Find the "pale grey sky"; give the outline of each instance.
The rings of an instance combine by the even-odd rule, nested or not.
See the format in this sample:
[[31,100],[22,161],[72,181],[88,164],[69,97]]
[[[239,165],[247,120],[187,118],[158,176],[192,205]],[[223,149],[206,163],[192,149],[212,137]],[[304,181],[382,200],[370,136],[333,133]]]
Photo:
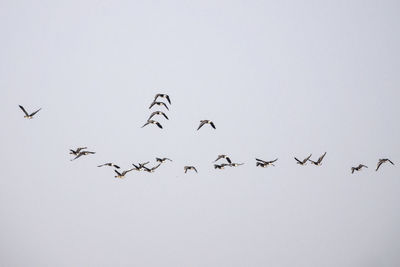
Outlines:
[[[399,117],[400,25],[398,1],[91,1],[5,1],[0,1],[0,105],[2,130],[0,136],[2,171],[0,182],[0,266],[396,266],[400,266],[400,186]],[[133,163],[164,156],[174,159],[152,174],[132,172],[123,180],[115,179],[111,168],[97,168],[97,164],[112,161],[126,169]],[[151,112],[148,107],[157,92],[171,95],[170,121],[159,118],[165,128],[141,127]],[[227,153],[234,161],[247,163],[242,167],[220,171],[214,170],[211,162],[221,153]],[[325,151],[329,152],[321,167],[296,165],[293,156],[304,157],[311,153],[315,159]],[[84,145],[97,153],[70,163],[68,149]],[[255,167],[255,157],[267,159],[280,158],[275,167],[264,169]],[[31,111],[43,108],[33,120],[24,120],[19,103]],[[215,131],[209,127],[196,131],[200,119],[212,119],[218,127]],[[378,172],[373,171],[380,157],[390,157],[396,165],[386,165]],[[351,176],[350,167],[365,163],[369,168]],[[195,165],[200,173],[183,173],[183,165]]]

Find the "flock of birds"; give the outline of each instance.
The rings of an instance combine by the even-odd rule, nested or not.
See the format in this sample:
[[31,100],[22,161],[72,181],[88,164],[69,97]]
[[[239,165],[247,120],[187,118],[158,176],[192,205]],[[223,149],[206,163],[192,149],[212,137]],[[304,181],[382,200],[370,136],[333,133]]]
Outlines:
[[[164,163],[168,161],[172,162],[172,160],[166,157],[162,158],[156,157],[156,164],[152,167],[145,166],[150,163],[149,161],[141,163],[132,164],[133,168],[128,169],[123,171],[119,171],[120,166],[111,162],[98,165],[98,167],[102,167],[106,166],[114,168],[114,172],[116,173],[115,178],[125,178],[126,174],[132,171],[143,171],[151,173],[160,167]],[[236,163],[231,160],[229,156],[222,154],[224,155],[218,155],[217,159],[213,163],[215,169],[223,169],[226,167],[237,167],[242,165],[245,163]],[[327,153],[326,152],[315,161],[311,159],[312,154],[302,160],[295,157],[294,158],[297,164],[304,166],[309,162],[316,166],[321,166],[323,160]],[[71,162],[83,156],[85,156],[97,153],[95,152],[86,150],[88,147],[79,147],[75,149],[70,149],[70,154],[74,156],[71,160]],[[171,106],[171,101],[169,95],[165,94],[156,94],[154,99],[149,108],[150,109],[155,106],[165,107],[169,112],[169,107],[165,102],[157,101],[160,97],[166,99]],[[151,114],[142,128],[148,125],[153,124],[157,126],[161,129],[163,128],[160,122],[152,119],[154,116],[159,115],[163,116],[167,120],[169,120],[168,116],[162,111],[158,110],[151,113]],[[275,166],[274,163],[277,162],[278,158],[268,161],[256,158],[256,167],[260,167],[265,168],[269,166]],[[19,105],[24,114],[24,118],[31,119],[41,110],[41,108],[31,113],[28,113],[23,106]],[[209,124],[214,129],[216,129],[214,122],[210,120],[201,120],[197,130],[200,130],[204,125]],[[382,164],[387,163],[394,164],[390,159],[385,158],[383,159],[379,159],[377,164],[376,171],[380,168]],[[351,167],[351,173],[362,170],[362,168],[368,168],[365,164],[360,164],[355,167]],[[184,172],[193,171],[198,172],[195,166],[184,166]],[[218,164],[216,163],[223,159],[227,162]]]

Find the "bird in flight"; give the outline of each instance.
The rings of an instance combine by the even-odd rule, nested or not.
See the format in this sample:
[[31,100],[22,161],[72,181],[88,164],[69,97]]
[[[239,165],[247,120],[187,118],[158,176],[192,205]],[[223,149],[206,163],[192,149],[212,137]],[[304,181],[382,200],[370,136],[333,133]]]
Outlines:
[[233,167],[237,167],[245,164],[243,163],[232,163],[228,164],[228,166]]
[[256,161],[256,166],[259,166],[264,168],[269,166],[270,165],[274,166],[276,165],[272,164],[278,160],[278,158],[274,159],[276,160],[266,161],[259,159],[256,158],[257,162]]
[[184,166],[184,171],[186,174],[188,170],[193,170],[197,173],[198,172],[196,168],[193,166]]
[[200,124],[197,130],[199,130],[202,126],[206,124],[210,124],[212,127],[212,128],[216,129],[215,124],[210,120],[202,120],[201,119]]
[[322,161],[326,154],[326,152],[321,156],[319,157],[317,161],[312,161],[314,160],[309,159],[310,162],[315,165],[318,166],[322,165]]
[[25,116],[24,114],[24,118],[30,119],[34,118],[32,117],[41,110],[41,108],[30,114],[25,110],[23,106],[19,105],[20,109],[24,112]]
[[362,164],[360,164],[356,167],[351,167],[351,172],[353,175],[354,171],[360,171],[363,167],[368,168],[368,167]]
[[309,160],[312,155],[311,153],[308,157],[301,161],[295,157],[294,158],[297,162],[295,163],[302,165],[306,165],[307,161]]
[[213,162],[217,162],[218,160],[223,158],[227,160],[228,163],[232,163],[230,158],[226,155],[222,154],[223,155],[218,155],[217,159]]
[[140,171],[144,169],[146,164],[150,163],[149,162],[150,161],[146,162],[137,164],[140,166],[138,166],[134,164],[131,164],[135,167],[133,169],[137,171]]
[[156,111],[152,113],[148,119],[149,121],[153,116],[158,115],[163,115],[168,121],[169,119],[165,113],[161,111]]
[[154,99],[154,103],[156,101],[158,97],[164,98],[167,99],[168,103],[171,104],[170,98],[169,95],[165,94],[156,94]]
[[214,164],[214,168],[217,169],[223,169],[226,167],[224,166],[229,166],[229,164],[223,163],[219,165],[218,164]]
[[75,158],[71,159],[71,161],[72,161],[84,155],[95,154],[95,152],[87,151],[82,151],[78,153]]
[[154,105],[163,106],[168,110],[169,110],[168,106],[163,102],[153,101],[150,106],[149,109],[151,109]]
[[117,165],[113,163],[106,163],[104,164],[99,165],[96,167],[101,167],[106,166],[115,167],[117,169],[121,168]]
[[77,155],[78,155],[81,150],[86,149],[88,148],[86,147],[78,147],[76,150],[70,149],[70,153],[68,154]]
[[161,164],[160,162],[159,164],[151,168],[146,168],[148,167],[143,166],[144,171],[146,171],[150,173],[154,172]]
[[376,171],[379,169],[382,164],[388,162],[392,164],[393,166],[394,164],[391,160],[387,159],[379,159],[379,162],[378,160]]
[[167,160],[172,162],[172,160],[168,158],[156,158],[156,161],[161,163],[165,163]]
[[163,128],[161,124],[158,122],[154,120],[149,120],[140,128],[142,128],[150,124],[154,124],[156,125],[161,129]]
[[115,171],[117,175],[114,177],[117,178],[123,179],[127,173],[133,170],[134,169],[128,169],[130,170],[126,170],[121,173],[117,170],[113,170]]

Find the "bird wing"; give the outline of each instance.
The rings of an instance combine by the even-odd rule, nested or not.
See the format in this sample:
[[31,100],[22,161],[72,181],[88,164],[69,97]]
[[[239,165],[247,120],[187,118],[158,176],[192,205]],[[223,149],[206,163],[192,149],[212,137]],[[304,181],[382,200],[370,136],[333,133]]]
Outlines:
[[162,94],[156,94],[153,102],[156,102],[157,98]]
[[101,167],[107,165],[105,164],[101,164],[103,165],[99,165],[96,167]]
[[168,158],[164,158],[167,160],[171,161],[172,163],[172,160]]
[[228,157],[224,158],[226,159],[228,163],[232,163],[230,158]]
[[271,164],[272,163],[276,162],[278,159],[279,158],[275,158],[277,159],[267,162]]
[[195,173],[198,173],[197,169],[195,167],[191,167],[197,172]]
[[377,165],[376,172],[378,170],[381,165],[382,165],[383,161],[379,161]]
[[163,112],[160,113],[163,115],[168,121],[169,119],[165,113]]
[[293,158],[299,163],[304,163],[295,157]]
[[156,103],[156,101],[153,101],[149,107],[150,110]]
[[122,175],[119,171],[115,170],[114,171],[118,174],[116,175],[122,176]]
[[156,165],[158,166],[154,166],[151,170],[154,170],[158,168],[161,164]]
[[388,159],[389,162],[393,165],[395,164],[390,160]]
[[163,128],[161,124],[158,122],[156,122],[156,125],[160,128],[162,129]]
[[197,130],[198,130],[206,123],[203,121],[201,121],[199,126]]
[[148,121],[152,119],[152,117],[156,115],[157,113],[158,112],[154,112],[149,116]]
[[184,172],[187,173],[187,167],[185,165],[184,170]]
[[151,123],[149,121],[145,123],[141,128],[145,127],[147,125]]
[[41,110],[41,108],[37,110],[29,115],[29,116],[33,116]]
[[86,147],[79,147],[76,149],[76,153],[79,153],[81,150],[86,149],[88,148]]
[[166,98],[169,103],[170,105],[171,103],[171,101],[169,95],[166,95]]
[[216,129],[215,124],[212,122],[210,122],[210,125],[215,129]]
[[78,155],[73,159],[70,160],[72,161],[82,156],[84,154],[82,153],[78,153]]
[[304,159],[302,163],[304,164],[305,163],[309,160],[312,155],[311,153],[307,158]]
[[29,115],[26,111],[23,106],[19,105],[20,109],[24,112],[26,116],[30,116]]
[[268,163],[266,161],[256,158],[256,160],[264,163]]
[[351,169],[351,173],[353,174],[355,169],[353,166]]
[[163,102],[161,102],[162,105],[168,110],[169,110],[168,106]]
[[326,154],[326,151],[318,160],[318,161],[316,162],[321,163]]

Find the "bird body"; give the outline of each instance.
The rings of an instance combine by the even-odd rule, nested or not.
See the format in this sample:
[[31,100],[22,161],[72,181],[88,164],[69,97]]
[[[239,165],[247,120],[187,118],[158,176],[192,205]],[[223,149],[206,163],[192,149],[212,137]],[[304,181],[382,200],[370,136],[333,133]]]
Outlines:
[[163,128],[161,124],[158,122],[154,120],[149,120],[140,128],[142,128],[150,124],[154,124],[158,126],[158,127],[162,129]]
[[165,119],[169,120],[169,119],[165,113],[161,111],[156,111],[152,113],[148,119],[149,120],[151,120],[153,116],[154,117],[156,115],[161,115],[165,117]]
[[41,110],[41,108],[32,113],[29,114],[25,109],[23,106],[19,105],[20,109],[24,112],[25,116],[24,114],[24,118],[30,119],[34,118],[32,117]]
[[167,99],[168,103],[171,104],[171,101],[169,95],[165,94],[156,94],[153,102],[155,102],[157,99],[159,97]]
[[368,168],[368,167],[362,164],[360,164],[356,167],[351,167],[351,172],[353,175],[354,171],[360,171],[363,167]]
[[212,128],[216,129],[215,124],[210,120],[202,120],[201,119],[200,124],[197,130],[199,130],[202,126],[206,124],[210,124]]
[[117,165],[113,163],[106,163],[102,164],[96,167],[101,167],[106,166],[115,167],[117,169],[121,168]]
[[197,173],[198,172],[196,168],[193,166],[184,166],[184,171],[186,174],[188,170],[193,170]]
[[295,159],[297,164],[304,165],[306,165],[307,161],[309,160],[312,155],[311,153],[308,157],[301,161],[295,157],[293,158]]
[[163,106],[168,110],[169,110],[168,106],[163,102],[155,101],[153,101],[150,106],[149,109],[151,109],[154,105]]
[[382,164],[388,162],[392,164],[393,166],[394,164],[390,159],[384,158],[386,159],[379,159],[379,162],[378,160],[376,171],[379,169]]
[[319,157],[317,161],[314,161],[310,159],[309,160],[311,163],[317,166],[321,166],[322,165],[322,161],[324,158],[326,154],[326,152],[321,156]]

